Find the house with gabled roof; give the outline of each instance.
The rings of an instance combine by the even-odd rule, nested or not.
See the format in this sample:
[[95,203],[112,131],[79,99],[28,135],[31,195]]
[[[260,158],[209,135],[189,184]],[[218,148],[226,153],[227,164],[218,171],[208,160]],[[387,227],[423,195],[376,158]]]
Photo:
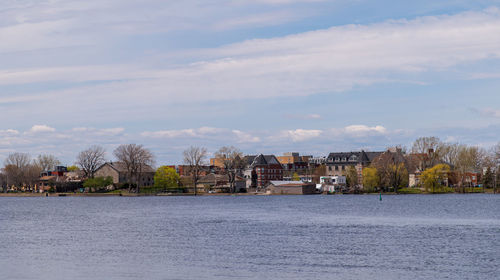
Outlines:
[[[123,184],[129,182],[128,177],[128,173],[127,168],[125,164],[121,162],[106,162],[96,170],[94,177],[113,177],[113,184]],[[155,171],[150,165],[146,165],[142,167],[141,182],[141,186],[154,186],[154,177]]]
[[245,156],[246,167],[244,171],[244,177],[247,181],[247,188],[255,188],[258,190],[264,188],[270,181],[275,180],[283,180],[283,167],[276,157],[273,155],[265,155],[261,154],[256,156]]
[[384,152],[366,152],[362,150],[359,152],[346,152],[330,153],[326,160],[326,172],[328,176],[341,176],[346,175],[347,170],[350,166],[355,167],[358,175],[358,181],[361,185],[362,179],[362,172],[364,168],[369,166],[373,160],[380,156]]

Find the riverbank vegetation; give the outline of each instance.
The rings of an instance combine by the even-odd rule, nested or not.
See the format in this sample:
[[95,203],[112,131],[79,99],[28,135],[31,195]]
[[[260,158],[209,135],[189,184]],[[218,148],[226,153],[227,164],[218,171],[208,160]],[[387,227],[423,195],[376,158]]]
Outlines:
[[[29,154],[16,152],[8,155],[0,172],[0,187],[3,192],[76,192],[99,193],[116,192],[132,194],[185,193],[215,192],[214,186],[221,182],[204,182],[200,190],[200,179],[208,174],[227,176],[227,186],[216,188],[218,192],[235,193],[236,180],[254,180],[255,170],[244,175],[248,163],[244,159],[243,153],[235,147],[223,147],[214,153],[214,166],[207,166],[207,150],[202,147],[190,147],[183,152],[184,164],[182,169],[176,170],[174,166],[162,166],[154,169],[155,157],[149,149],[137,144],[125,144],[117,147],[112,154],[122,169],[118,175],[112,177],[102,172],[98,174],[98,169],[109,163],[111,169],[118,167],[108,162],[106,151],[102,146],[92,146],[78,153],[74,165],[68,167],[60,166],[61,162],[53,155],[39,155],[32,159]],[[470,193],[491,192],[495,193],[500,183],[500,143],[491,149],[455,143],[444,142],[435,137],[423,137],[416,140],[410,148],[400,147],[391,148],[377,154],[368,164],[348,164],[341,167],[341,175],[345,176],[346,182],[340,193],[394,193],[407,194],[430,193]],[[283,170],[290,173],[288,178],[295,181],[306,180],[312,183],[319,183],[321,176],[331,175],[332,167],[323,162],[319,164],[311,163],[298,169]],[[149,172],[150,177],[145,176],[145,172]]]

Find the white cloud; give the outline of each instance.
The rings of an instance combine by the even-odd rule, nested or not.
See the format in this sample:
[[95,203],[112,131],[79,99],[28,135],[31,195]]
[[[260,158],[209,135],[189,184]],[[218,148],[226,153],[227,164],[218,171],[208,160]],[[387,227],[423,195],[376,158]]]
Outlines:
[[239,130],[232,130],[232,132],[236,135],[238,144],[239,143],[257,143],[261,141],[260,137],[254,136],[253,136],[249,133],[243,132]]
[[381,126],[377,126],[371,127],[364,125],[352,125],[344,128],[345,133],[352,135],[359,136],[370,134],[383,134],[387,133],[387,129],[385,127]]
[[200,127],[202,128],[192,129],[169,130],[149,131],[141,132],[141,136],[145,137],[156,138],[178,138],[193,137],[197,137],[197,138],[206,136],[211,135],[227,132],[227,130],[218,128],[210,127]]
[[124,133],[125,129],[120,127],[112,128],[107,128],[99,129],[91,127],[76,127],[72,129],[73,132],[78,133],[83,133],[97,135],[103,135],[115,136]]
[[409,80],[407,76],[426,79],[418,74],[439,71],[443,72],[456,65],[489,59],[500,58],[500,36],[491,36],[491,34],[500,34],[500,12],[497,8],[481,12],[470,12],[449,16],[424,17],[413,20],[389,21],[377,24],[340,26],[278,38],[247,41],[218,48],[201,50],[191,54],[205,59],[188,65],[155,67],[143,65],[139,67],[129,66],[124,67],[108,65],[58,68],[22,69],[13,72],[3,71],[0,75],[0,84],[52,81],[81,82],[99,80],[121,80],[115,82],[33,95],[10,98],[4,102],[22,102],[63,96],[73,102],[83,102],[88,105],[98,98],[104,104],[121,100],[120,104],[137,104],[153,106],[177,102],[207,101],[295,96],[303,96],[319,93],[344,91],[358,85],[364,86],[383,82],[422,82]]
[[122,134],[125,130],[124,128],[118,127],[119,128],[114,128],[102,129],[98,130],[99,135],[100,134],[111,135],[117,135]]
[[300,2],[309,3],[322,1],[264,0],[258,1],[246,1],[220,0],[212,3],[205,0],[168,1],[156,0],[144,0],[139,2],[131,0],[105,0],[91,1],[63,0],[15,1],[3,0],[0,12],[0,37],[2,41],[0,52],[13,52],[80,45],[93,45],[114,40],[121,37],[140,34],[165,33],[170,31],[242,28],[258,24],[262,26],[274,25],[295,20],[304,17],[304,13],[290,12],[284,12],[282,8]]
[[28,131],[31,133],[40,133],[55,132],[56,130],[55,128],[45,125],[35,125]]
[[223,129],[212,127],[202,127],[197,130],[200,134],[204,135],[211,134],[215,134],[220,133],[226,130],[224,129]]
[[[152,150],[157,156],[159,163],[182,163],[182,151],[192,145],[206,147],[210,153],[225,145],[233,145],[240,148],[247,154],[254,154],[258,152],[272,153],[277,154],[288,151],[299,151],[305,154],[312,154],[318,156],[324,156],[333,151],[347,151],[365,149],[374,151],[383,150],[390,146],[409,144],[421,135],[435,135],[444,139],[451,140],[462,143],[480,144],[484,146],[492,145],[498,141],[498,126],[469,129],[457,128],[442,129],[431,131],[415,131],[411,133],[402,133],[398,130],[387,130],[379,126],[356,125],[343,128],[316,130],[297,129],[278,131],[257,130],[253,132],[220,128],[204,129],[179,129],[173,138],[171,133],[166,136],[162,134],[157,134],[125,133],[120,129],[77,128],[66,130],[59,130],[48,137],[42,137],[35,133],[23,133],[13,130],[0,130],[0,163],[10,152],[26,152],[34,156],[43,153],[50,153],[58,157],[66,164],[72,164],[78,152],[94,144],[102,145],[110,154],[119,144],[130,143],[139,143]],[[120,134],[100,134],[108,130]],[[202,131],[207,134],[202,135]]]
[[194,129],[185,129],[181,130],[170,130],[150,131],[142,132],[141,135],[145,137],[160,138],[169,138],[190,137],[195,137],[196,133]]
[[286,131],[286,135],[290,138],[291,138],[293,142],[300,142],[310,140],[314,138],[320,137],[323,132],[320,130],[311,130],[301,129],[297,129],[295,130],[290,130]]

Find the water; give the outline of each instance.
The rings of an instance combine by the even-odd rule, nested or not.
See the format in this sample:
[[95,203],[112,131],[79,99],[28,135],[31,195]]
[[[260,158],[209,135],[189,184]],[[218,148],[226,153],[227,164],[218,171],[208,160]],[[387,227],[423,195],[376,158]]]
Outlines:
[[143,197],[137,198],[117,197],[95,198],[76,197],[0,198],[0,279],[500,279],[500,195],[426,195],[384,196],[382,203],[377,196],[345,196],[249,196],[227,197]]

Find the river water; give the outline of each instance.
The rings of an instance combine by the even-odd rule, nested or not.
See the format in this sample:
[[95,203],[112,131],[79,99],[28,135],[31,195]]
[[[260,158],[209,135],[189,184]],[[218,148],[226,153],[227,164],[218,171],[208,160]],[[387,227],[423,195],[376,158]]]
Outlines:
[[0,198],[0,279],[500,279],[500,195],[414,195],[384,196],[382,202],[376,195],[298,196],[170,197],[68,197]]

